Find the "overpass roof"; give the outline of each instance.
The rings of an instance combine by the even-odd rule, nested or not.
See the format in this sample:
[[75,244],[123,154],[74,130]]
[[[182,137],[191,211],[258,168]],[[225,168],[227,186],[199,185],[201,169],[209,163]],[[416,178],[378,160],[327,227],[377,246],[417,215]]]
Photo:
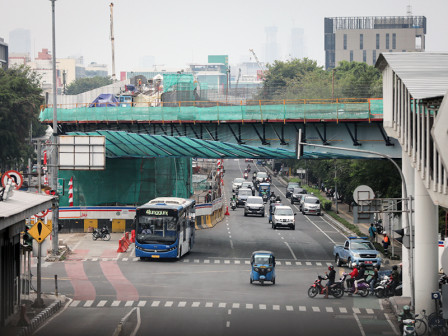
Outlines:
[[448,90],[448,53],[404,52],[399,52],[395,53],[381,53],[377,61],[375,66],[382,71],[388,64],[402,81],[414,99],[422,99],[440,97],[445,95]]
[[[145,158],[170,157],[224,158],[285,159],[296,159],[296,154],[294,150],[264,146],[252,146],[244,144],[239,144],[191,138],[179,136],[154,135],[134,133],[123,131],[103,131],[100,130],[92,132],[69,132],[68,135],[101,135],[106,137],[106,157],[111,159],[122,158]],[[304,152],[302,158],[307,159],[328,158],[351,159],[359,157],[364,159],[369,157],[358,156],[338,151],[335,152],[327,149],[323,149],[315,148],[311,151],[308,147]]]

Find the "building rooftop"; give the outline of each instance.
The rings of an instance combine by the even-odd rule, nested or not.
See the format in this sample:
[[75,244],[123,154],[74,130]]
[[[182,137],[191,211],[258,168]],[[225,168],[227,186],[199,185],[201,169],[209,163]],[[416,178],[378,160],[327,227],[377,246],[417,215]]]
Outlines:
[[333,33],[337,30],[363,29],[396,29],[419,28],[424,28],[424,34],[426,34],[426,16],[394,16],[390,17],[386,16],[372,16],[370,17],[333,17],[325,18],[325,33]]

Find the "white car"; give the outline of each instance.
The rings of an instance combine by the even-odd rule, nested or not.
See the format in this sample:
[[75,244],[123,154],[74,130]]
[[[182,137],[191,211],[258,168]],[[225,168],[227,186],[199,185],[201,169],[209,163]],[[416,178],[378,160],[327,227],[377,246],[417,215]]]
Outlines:
[[301,204],[301,208],[302,214],[311,214],[320,215],[322,214],[320,201],[317,197],[313,196],[305,195],[306,196],[302,198]]
[[260,171],[258,173],[257,171],[256,180],[259,182],[263,182],[263,180],[268,178],[268,174],[266,172]]
[[295,214],[290,206],[276,206],[274,210],[274,212],[272,216],[272,229],[276,229],[278,227],[288,227],[293,230],[295,230]]
[[244,215],[245,217],[249,214],[258,214],[262,216],[263,218],[265,215],[265,209],[262,197],[258,196],[251,196],[247,198],[245,206]]
[[237,191],[241,186],[244,181],[245,183],[245,179],[243,178],[235,178],[232,184],[232,191]]

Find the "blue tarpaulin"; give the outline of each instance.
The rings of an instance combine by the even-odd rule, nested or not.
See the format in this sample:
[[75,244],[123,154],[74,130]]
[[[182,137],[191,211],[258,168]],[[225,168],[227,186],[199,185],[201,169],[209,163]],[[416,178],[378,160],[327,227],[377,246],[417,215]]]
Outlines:
[[98,107],[115,106],[119,106],[118,100],[116,98],[113,94],[101,94],[88,106],[91,107]]

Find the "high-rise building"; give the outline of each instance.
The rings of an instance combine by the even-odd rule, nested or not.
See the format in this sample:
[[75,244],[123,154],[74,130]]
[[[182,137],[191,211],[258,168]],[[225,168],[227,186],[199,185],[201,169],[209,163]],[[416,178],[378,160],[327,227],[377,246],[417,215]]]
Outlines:
[[422,16],[402,16],[400,17],[336,17],[324,19],[325,45],[325,61],[326,69],[330,69],[336,67],[341,60],[364,62],[370,65],[374,65],[378,57],[381,52],[408,52],[425,51],[426,17]]
[[22,29],[21,28],[10,31],[9,36],[9,48],[11,53],[15,53],[24,54],[24,53],[31,54],[31,38],[30,31],[26,29]]
[[268,63],[272,63],[276,60],[278,59],[279,51],[279,45],[277,41],[277,30],[278,30],[276,26],[272,26],[270,27],[265,27],[266,36],[265,53],[265,62]]
[[3,38],[0,38],[0,68],[7,69],[8,67],[8,44],[5,43]]
[[292,58],[296,58],[301,59],[305,56],[304,39],[304,32],[303,28],[300,28],[296,27],[291,29],[291,51],[290,55]]

